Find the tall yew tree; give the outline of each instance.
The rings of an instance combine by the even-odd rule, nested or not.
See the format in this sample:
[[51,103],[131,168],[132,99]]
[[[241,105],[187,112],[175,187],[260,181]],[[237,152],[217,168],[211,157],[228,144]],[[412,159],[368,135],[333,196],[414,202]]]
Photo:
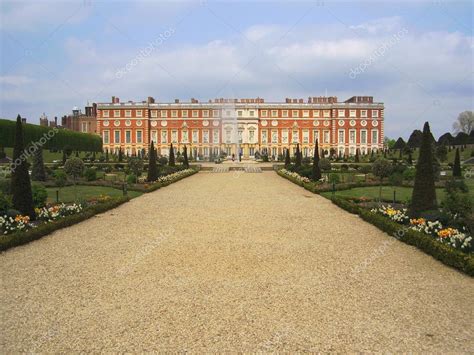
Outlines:
[[189,168],[189,164],[187,152],[187,148],[185,144],[183,151],[183,166],[187,169]]
[[285,149],[285,168],[289,168],[291,166],[291,162],[289,152],[289,148]]
[[312,175],[312,179],[315,181],[317,181],[321,179],[321,169],[319,165],[320,158],[319,155],[318,139],[316,139],[315,146],[314,154],[313,158]]
[[37,181],[46,181],[46,174],[43,159],[43,151],[41,147],[38,147],[34,153],[33,158],[33,163],[31,176],[32,180]]
[[410,209],[410,216],[417,217],[423,211],[435,209],[437,205],[436,199],[435,180],[433,166],[433,151],[432,146],[433,142],[432,135],[430,131],[429,123],[425,121],[421,142],[419,158],[416,167],[416,173]]
[[19,211],[24,215],[28,215],[33,221],[36,217],[33,202],[30,177],[28,170],[28,164],[24,155],[23,129],[20,115],[18,114],[16,124],[13,157],[11,182],[12,200],[14,208]]
[[152,182],[157,180],[158,178],[158,170],[156,160],[156,152],[154,147],[154,143],[152,140],[150,147],[148,155],[149,155],[149,161],[148,168],[147,181]]
[[169,157],[169,166],[175,166],[175,158],[173,145],[172,142],[170,146]]
[[299,144],[297,144],[296,151],[295,163],[295,167],[300,167],[302,162],[302,157],[300,151]]
[[462,173],[461,172],[460,155],[459,148],[456,148],[455,157],[452,173],[453,175],[453,177],[461,177]]

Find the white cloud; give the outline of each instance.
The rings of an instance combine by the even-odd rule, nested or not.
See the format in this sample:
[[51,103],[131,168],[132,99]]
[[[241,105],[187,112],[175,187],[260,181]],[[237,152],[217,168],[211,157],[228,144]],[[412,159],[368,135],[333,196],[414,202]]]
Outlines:
[[[315,26],[297,27],[280,41],[286,28],[270,25],[253,25],[242,31],[255,45],[243,38],[234,42],[216,35],[215,40],[199,45],[175,44],[173,36],[120,79],[116,79],[116,71],[134,59],[142,48],[138,46],[131,48],[123,43],[113,44],[99,44],[92,39],[69,38],[64,44],[64,53],[69,63],[63,68],[47,67],[57,75],[51,77],[32,65],[11,76],[35,79],[7,92],[2,90],[3,111],[8,110],[5,104],[14,105],[37,102],[26,115],[32,117],[44,111],[44,106],[52,106],[60,112],[50,112],[50,116],[63,114],[75,105],[80,106],[88,100],[99,101],[109,100],[112,95],[118,96],[123,100],[142,100],[151,95],[161,102],[176,98],[187,99],[194,97],[204,100],[234,95],[238,97],[262,97],[268,100],[282,100],[286,97],[303,97],[328,94],[338,96],[341,101],[355,95],[373,95],[376,101],[383,101],[386,105],[386,131],[389,136],[407,135],[410,130],[421,127],[424,120],[429,120],[436,134],[449,130],[457,113],[470,108],[472,96],[472,37],[456,32],[441,32],[407,33],[354,80],[349,77],[350,70],[362,62],[404,26],[399,17],[390,17],[354,26],[355,33],[340,25],[329,25],[322,29]],[[0,88],[16,80],[8,79],[1,82]]]

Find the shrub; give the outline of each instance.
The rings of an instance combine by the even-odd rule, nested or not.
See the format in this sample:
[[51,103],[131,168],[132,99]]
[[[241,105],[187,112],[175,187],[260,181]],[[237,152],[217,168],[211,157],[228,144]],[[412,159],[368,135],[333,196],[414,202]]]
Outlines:
[[0,192],[0,215],[2,215],[6,214],[8,210],[12,208],[12,206],[11,197]]
[[393,185],[398,186],[402,185],[403,181],[403,174],[399,172],[395,172],[389,176],[389,180],[392,186]]
[[43,186],[39,184],[34,184],[32,187],[32,193],[34,206],[37,208],[41,208],[41,207],[45,206],[47,199],[48,195],[47,191],[44,186]]
[[96,169],[92,168],[87,168],[84,173],[84,177],[85,177],[87,181],[93,181],[97,180],[97,173]]
[[54,172],[55,184],[59,187],[61,187],[65,185],[67,180],[67,176],[65,172],[62,170],[57,170]]
[[319,166],[321,169],[321,170],[326,172],[331,170],[331,164],[330,160],[326,158],[321,158],[319,162]]
[[45,181],[46,179],[46,174],[44,165],[43,160],[43,152],[41,147],[38,147],[35,151],[33,155],[33,162],[31,176],[32,180],[37,181]]
[[175,158],[173,144],[170,145],[169,156],[169,163],[168,161],[169,166],[175,166]]
[[126,179],[127,181],[127,183],[131,184],[135,184],[137,181],[137,176],[135,174],[132,174],[128,175]]
[[161,156],[158,160],[158,163],[161,165],[167,165],[168,161],[167,157],[162,156],[162,158]]
[[412,168],[408,169],[406,169],[403,173],[403,179],[407,181],[413,181],[415,177],[416,173],[416,169]]

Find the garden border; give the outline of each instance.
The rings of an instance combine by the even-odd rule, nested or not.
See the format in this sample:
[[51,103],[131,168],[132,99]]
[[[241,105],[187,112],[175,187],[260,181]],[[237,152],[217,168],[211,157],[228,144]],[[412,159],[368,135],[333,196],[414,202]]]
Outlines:
[[[0,253],[14,247],[23,245],[35,240],[37,240],[60,229],[74,225],[90,218],[96,215],[115,208],[132,199],[128,196],[124,196],[119,198],[87,207],[80,213],[68,216],[52,222],[42,224],[37,227],[24,231],[20,231],[5,235],[0,235]],[[139,192],[147,193],[155,191],[163,187],[168,186],[183,179],[198,173],[198,170],[193,169],[188,173],[174,179],[163,183],[156,183],[151,187]]]
[[[401,235],[397,235],[397,239],[409,245],[411,245],[431,256],[446,265],[454,268],[472,277],[474,276],[474,255],[464,253],[449,246],[441,243],[431,237],[420,232],[408,229]],[[394,235],[399,231],[403,229],[403,226],[390,220],[384,216],[376,215],[343,198],[334,197],[330,199],[332,203],[352,214],[356,214],[365,221],[376,227],[389,235]],[[306,189],[314,193],[319,195],[311,185],[315,185],[310,183],[304,183],[277,171],[277,174]]]

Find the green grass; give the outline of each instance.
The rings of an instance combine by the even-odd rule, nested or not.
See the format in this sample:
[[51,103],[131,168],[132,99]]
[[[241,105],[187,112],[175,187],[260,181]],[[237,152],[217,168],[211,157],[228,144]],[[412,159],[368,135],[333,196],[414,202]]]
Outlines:
[[[370,187],[363,187],[340,191],[336,191],[335,195],[338,197],[349,198],[359,198],[364,197],[374,199],[378,199],[379,195],[379,186],[372,186]],[[411,199],[413,189],[409,187],[396,187],[396,200],[399,202],[405,202]],[[392,186],[382,186],[382,199],[387,200],[393,200],[393,192],[394,190]],[[439,202],[444,198],[445,194],[444,189],[438,187],[437,192],[437,196]],[[332,195],[332,192],[325,192],[321,194],[329,199]]]
[[[95,186],[85,186],[77,185],[77,195],[79,200],[84,200],[99,196],[100,195],[107,195],[115,198],[123,196],[122,190],[109,187]],[[61,202],[74,202],[75,197],[74,190],[74,186],[68,186],[60,189],[59,197]],[[56,194],[57,188],[47,188],[48,196],[48,202],[56,202]],[[139,196],[143,193],[136,191],[128,191],[128,195],[131,199]]]

